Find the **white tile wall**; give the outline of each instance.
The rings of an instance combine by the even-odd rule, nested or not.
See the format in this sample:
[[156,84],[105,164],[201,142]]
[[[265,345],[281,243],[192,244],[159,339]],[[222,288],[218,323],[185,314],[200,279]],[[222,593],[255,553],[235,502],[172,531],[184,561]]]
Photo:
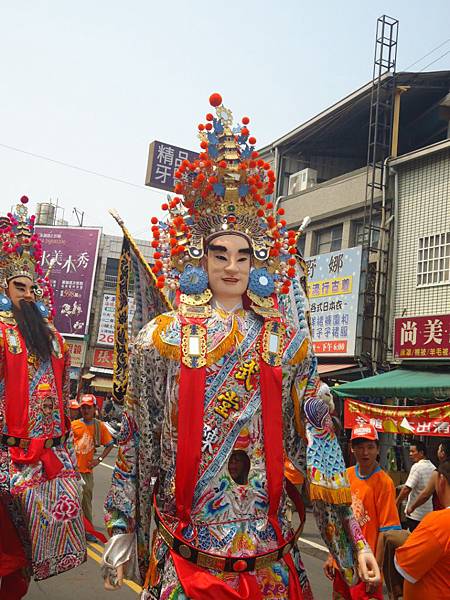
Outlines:
[[450,231],[450,151],[446,150],[420,159],[411,161],[397,167],[399,175],[397,261],[396,277],[393,283],[395,295],[393,318],[404,315],[419,316],[450,313],[450,285],[417,288],[417,262],[418,240],[421,236]]

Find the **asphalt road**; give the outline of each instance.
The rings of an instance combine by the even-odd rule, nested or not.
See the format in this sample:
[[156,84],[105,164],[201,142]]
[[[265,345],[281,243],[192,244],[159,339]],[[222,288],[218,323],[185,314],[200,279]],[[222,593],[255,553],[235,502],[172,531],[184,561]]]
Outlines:
[[[103,582],[100,576],[99,565],[102,549],[102,544],[88,543],[88,558],[85,564],[64,574],[41,582],[32,582],[26,600],[122,600],[132,599],[136,600],[139,596],[139,587],[132,582],[127,582],[119,592],[108,592],[103,589]],[[326,552],[315,524],[313,515],[307,512],[307,519],[300,543],[302,558],[309,576],[316,600],[326,600],[331,598],[331,585],[322,573],[322,565]],[[103,502],[109,488],[116,451],[113,451],[109,457],[100,465],[95,470],[94,507],[94,525],[96,529],[105,533],[102,510]]]

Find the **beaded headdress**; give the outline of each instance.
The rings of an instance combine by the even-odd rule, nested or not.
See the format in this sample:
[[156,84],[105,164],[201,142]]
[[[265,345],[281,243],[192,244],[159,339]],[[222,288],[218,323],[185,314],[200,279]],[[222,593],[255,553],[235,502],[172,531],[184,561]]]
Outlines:
[[207,286],[207,276],[199,266],[208,244],[215,236],[226,234],[238,234],[246,237],[252,250],[254,267],[250,275],[249,289],[265,299],[275,293],[288,293],[292,278],[295,274],[296,232],[286,230],[286,222],[282,217],[284,210],[274,205],[272,198],[275,182],[275,175],[269,163],[261,159],[255,149],[256,139],[249,134],[249,117],[243,117],[241,123],[234,125],[231,111],[223,105],[221,95],[211,94],[210,103],[215,109],[215,115],[207,113],[206,122],[198,125],[201,151],[198,158],[192,162],[184,159],[175,174],[176,182],[174,189],[175,196],[161,206],[168,214],[165,220],[152,219],[153,245],[154,250],[154,271],[159,289],[179,290],[184,294],[201,294]]
[[[31,279],[35,285],[35,294],[37,298],[43,299],[48,308],[53,308],[53,292],[48,278],[41,267],[42,253],[42,247],[40,239],[34,228],[35,220],[35,215],[28,216],[27,204],[29,199],[24,195],[16,206],[16,213],[9,213],[5,216],[0,216],[0,281],[1,287],[6,288],[11,279],[21,276],[25,276]],[[41,312],[47,317],[48,310],[44,310],[44,305],[42,304]]]

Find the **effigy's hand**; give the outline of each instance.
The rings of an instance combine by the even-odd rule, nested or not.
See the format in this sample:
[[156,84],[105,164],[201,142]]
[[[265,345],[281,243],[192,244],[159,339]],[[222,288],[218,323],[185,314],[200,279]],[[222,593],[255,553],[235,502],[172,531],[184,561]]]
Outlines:
[[378,564],[372,552],[368,549],[364,549],[358,553],[358,573],[360,578],[366,585],[366,589],[368,593],[373,592],[378,587],[381,582],[381,576]]
[[104,589],[110,591],[117,590],[121,588],[123,584],[124,574],[124,563],[115,568],[110,568],[106,570],[104,582]]

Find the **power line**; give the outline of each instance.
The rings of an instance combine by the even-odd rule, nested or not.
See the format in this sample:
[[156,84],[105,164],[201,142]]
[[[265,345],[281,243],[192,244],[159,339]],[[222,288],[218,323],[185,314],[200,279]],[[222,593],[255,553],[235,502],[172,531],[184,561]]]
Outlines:
[[[20,153],[30,156],[69,168],[105,179],[134,187],[135,188],[148,190],[148,187],[146,186],[115,177],[111,176],[74,165],[46,156],[31,152],[12,146],[6,144],[0,143],[0,147],[1,147]],[[167,195],[166,192],[152,188],[152,191],[163,195]]]
[[[401,69],[404,71],[406,71],[431,54],[443,46],[450,41],[450,37],[443,42],[431,50],[427,53],[411,64],[404,68]],[[445,55],[446,54],[442,55],[445,56]],[[434,63],[429,63],[432,64]],[[431,65],[426,65],[429,66]]]
[[420,72],[422,72],[433,64],[441,59],[447,55],[450,54],[450,50],[449,50],[443,54],[428,64],[424,67],[423,68]]

